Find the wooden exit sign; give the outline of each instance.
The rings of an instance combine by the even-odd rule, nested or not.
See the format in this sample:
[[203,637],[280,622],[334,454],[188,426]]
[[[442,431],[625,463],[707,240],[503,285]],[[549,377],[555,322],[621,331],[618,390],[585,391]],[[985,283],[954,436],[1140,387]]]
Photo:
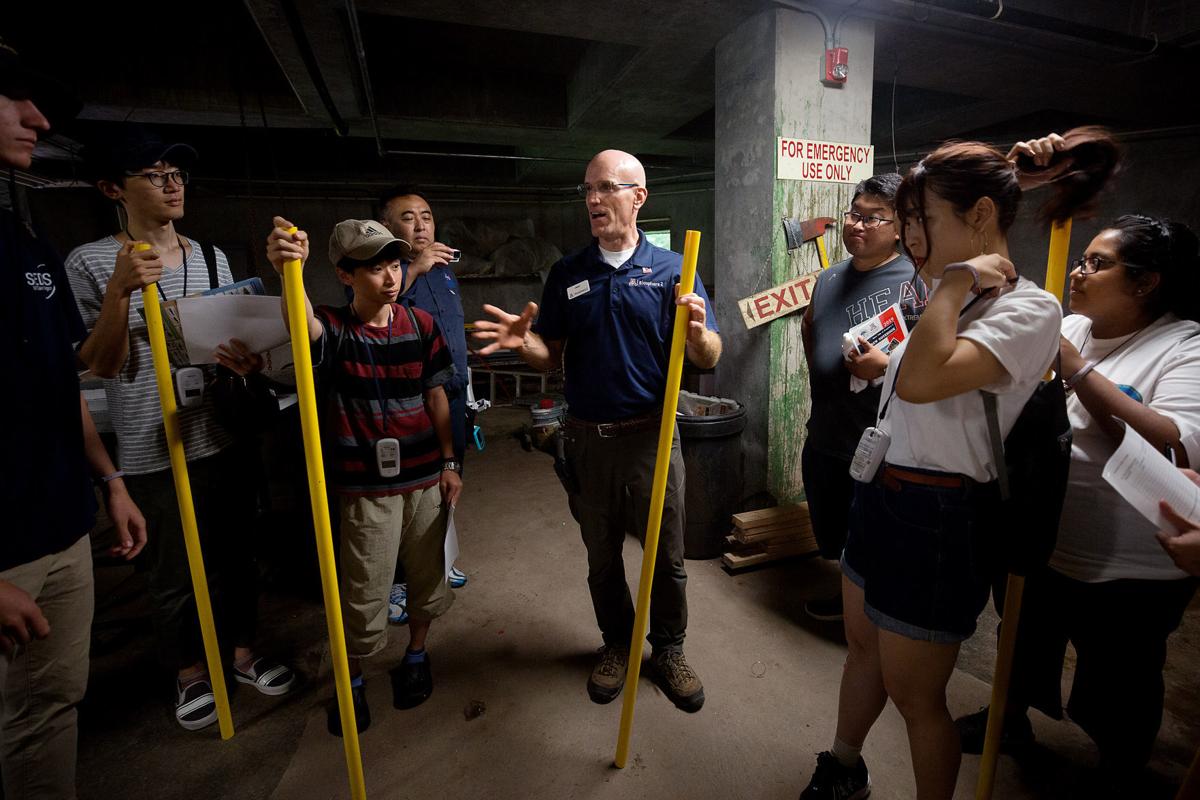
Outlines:
[[811,302],[811,292],[820,272],[814,272],[743,299],[738,302],[747,328],[753,328],[806,307]]

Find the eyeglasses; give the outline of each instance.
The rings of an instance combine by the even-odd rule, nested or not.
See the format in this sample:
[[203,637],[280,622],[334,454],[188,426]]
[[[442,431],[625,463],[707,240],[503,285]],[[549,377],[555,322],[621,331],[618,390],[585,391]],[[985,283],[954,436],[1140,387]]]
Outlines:
[[180,186],[186,185],[189,181],[189,172],[182,170],[174,170],[169,172],[150,172],[126,173],[126,177],[138,177],[147,179],[155,188],[164,188],[167,184],[168,180]]
[[1095,255],[1086,255],[1071,262],[1072,271],[1078,270],[1084,275],[1094,274],[1111,266],[1122,264],[1128,269],[1148,269],[1145,266],[1124,262],[1114,260]]
[[876,229],[882,225],[894,222],[894,220],[882,218],[877,216],[867,216],[852,210],[844,211],[842,216],[847,224],[852,225],[861,223],[865,229],[870,230]]
[[594,191],[602,195],[609,195],[626,188],[631,188],[638,187],[640,184],[632,183],[619,183],[614,181],[607,180],[600,181],[595,184],[584,183],[578,184],[576,188],[580,197],[586,198]]

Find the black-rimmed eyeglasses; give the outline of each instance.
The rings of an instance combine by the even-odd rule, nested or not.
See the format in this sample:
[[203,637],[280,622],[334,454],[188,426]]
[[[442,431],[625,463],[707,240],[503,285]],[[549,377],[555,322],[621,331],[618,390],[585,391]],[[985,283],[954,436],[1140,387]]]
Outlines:
[[576,188],[580,197],[586,198],[594,191],[601,195],[609,195],[626,188],[631,188],[638,187],[640,184],[632,183],[621,183],[609,180],[604,180],[594,184],[584,183],[578,184]]
[[842,214],[846,224],[853,225],[861,223],[865,229],[870,230],[876,229],[882,225],[894,222],[894,220],[873,216],[864,215],[856,211],[848,210]]
[[1071,271],[1078,270],[1084,275],[1094,274],[1106,268],[1120,264],[1124,265],[1128,269],[1148,269],[1144,266],[1106,258],[1095,255],[1086,255],[1071,262]]
[[187,184],[189,180],[189,175],[187,171],[181,170],[174,170],[167,172],[148,172],[126,173],[126,177],[138,177],[147,179],[155,188],[164,188],[169,180],[177,185],[182,186]]

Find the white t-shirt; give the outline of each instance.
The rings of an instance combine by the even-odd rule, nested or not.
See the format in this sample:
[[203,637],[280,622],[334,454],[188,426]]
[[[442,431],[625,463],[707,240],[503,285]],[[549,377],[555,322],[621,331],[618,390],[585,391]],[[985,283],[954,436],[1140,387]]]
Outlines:
[[[996,299],[979,301],[958,319],[958,337],[972,340],[988,349],[1007,371],[1008,377],[983,389],[998,395],[998,412],[1002,433],[1005,437],[1052,362],[1059,346],[1061,307],[1057,299],[1023,277],[1014,289]],[[933,402],[913,405],[892,394],[892,387],[909,340],[905,340],[891,356],[882,388],[881,407],[892,396],[882,425],[893,437],[885,459],[890,464],[962,474],[984,483],[996,478],[982,395],[974,390]]]
[[620,268],[623,264],[631,258],[636,249],[636,246],[620,251],[613,251],[600,247],[600,252],[602,259],[614,269]]
[[[1170,580],[1185,577],[1153,537],[1157,528],[1121,498],[1102,476],[1105,464],[1119,444],[1106,435],[1074,393],[1068,397],[1067,408],[1074,434],[1071,467],[1057,545],[1049,566],[1078,581],[1097,582],[1124,579]],[[1063,319],[1062,334],[1077,347],[1088,341],[1081,354],[1085,360],[1104,359],[1093,369],[1153,410],[1172,419],[1184,438],[1200,429],[1200,323],[1181,320],[1167,313],[1142,331],[1136,338],[1097,339],[1088,337],[1092,321],[1078,314]]]

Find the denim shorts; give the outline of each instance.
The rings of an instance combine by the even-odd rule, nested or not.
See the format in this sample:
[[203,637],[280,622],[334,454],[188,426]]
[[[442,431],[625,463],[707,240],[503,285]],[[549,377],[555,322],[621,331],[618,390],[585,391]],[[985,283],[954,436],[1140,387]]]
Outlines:
[[[872,484],[856,483],[847,543],[841,560],[844,574],[864,591],[866,616],[878,627],[917,640],[938,643],[958,643],[970,637],[975,631],[977,618],[988,601],[995,560],[993,537],[988,521],[999,498],[995,483],[981,484],[965,479],[962,486],[950,487],[883,479],[884,469]],[[903,468],[908,471],[950,477],[948,473]]]

